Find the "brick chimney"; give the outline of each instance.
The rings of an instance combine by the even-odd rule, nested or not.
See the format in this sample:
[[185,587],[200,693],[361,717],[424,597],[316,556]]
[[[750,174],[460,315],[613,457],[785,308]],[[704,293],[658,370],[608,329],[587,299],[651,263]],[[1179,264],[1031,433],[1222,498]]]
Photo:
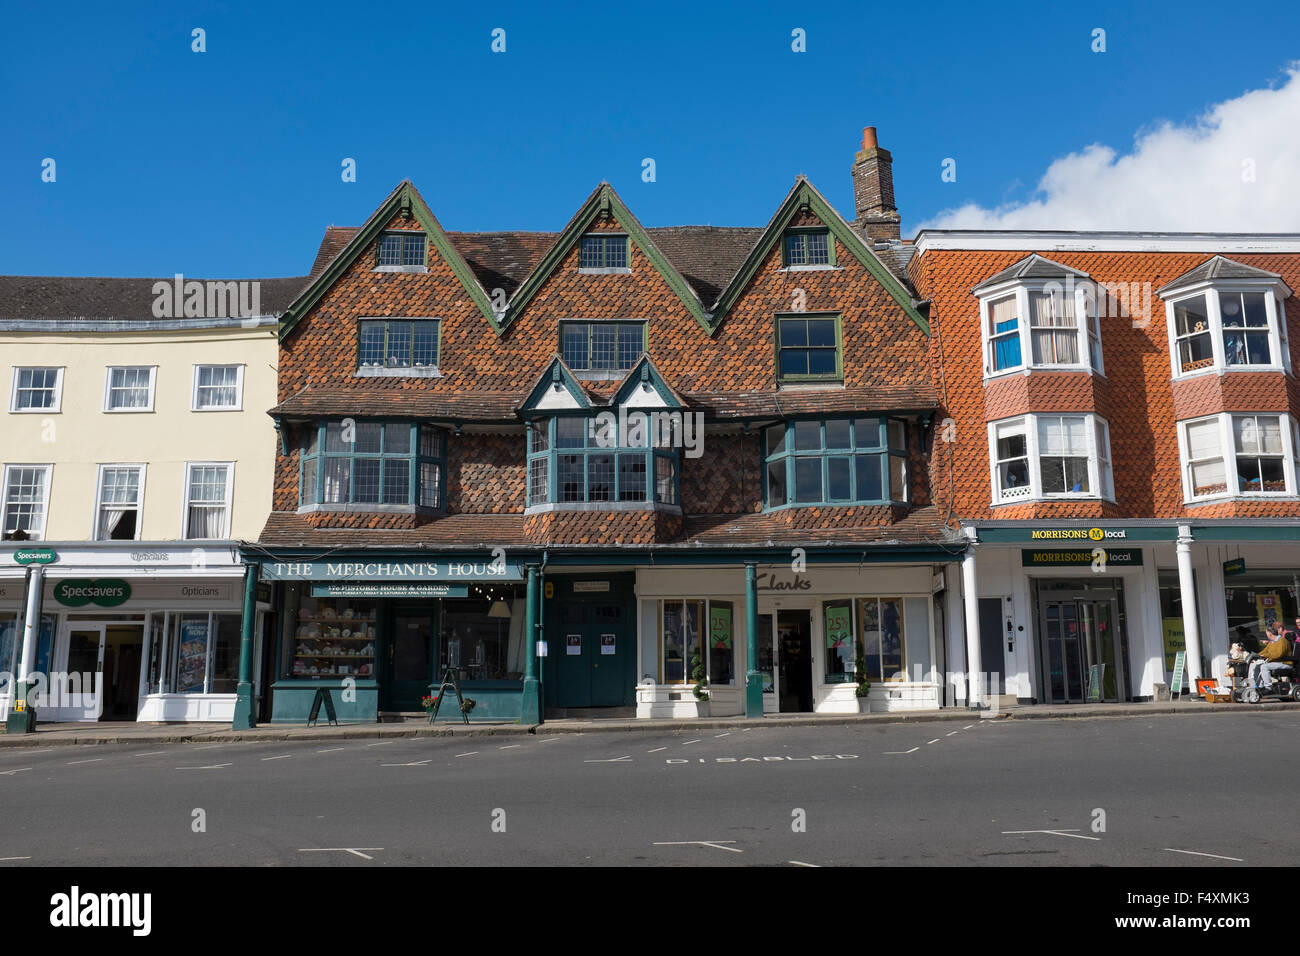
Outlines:
[[865,127],[861,149],[856,153],[852,173],[856,211],[855,225],[868,240],[901,238],[900,217],[895,206],[892,172],[892,157],[889,151],[879,147],[875,127]]

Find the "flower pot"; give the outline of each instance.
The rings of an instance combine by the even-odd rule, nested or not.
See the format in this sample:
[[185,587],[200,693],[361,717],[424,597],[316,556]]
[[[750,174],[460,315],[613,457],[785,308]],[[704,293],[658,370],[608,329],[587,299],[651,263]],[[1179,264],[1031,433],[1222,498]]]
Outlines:
[[704,701],[697,700],[696,703],[697,713],[697,717],[707,717],[711,716],[711,701],[706,700]]
[[867,714],[871,712],[870,697],[857,697],[858,709],[859,714]]

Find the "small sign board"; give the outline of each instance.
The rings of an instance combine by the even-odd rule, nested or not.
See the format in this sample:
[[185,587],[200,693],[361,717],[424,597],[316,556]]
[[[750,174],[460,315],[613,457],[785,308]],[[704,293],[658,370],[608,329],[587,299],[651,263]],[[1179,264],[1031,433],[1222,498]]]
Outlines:
[[1244,558],[1239,557],[1222,563],[1224,576],[1238,575],[1246,573],[1246,564]]
[[1090,666],[1088,672],[1088,685],[1086,697],[1087,702],[1102,702],[1102,686],[1105,664],[1099,663]]
[[601,633],[601,655],[616,655],[616,634],[612,633]]
[[575,581],[573,584],[573,593],[605,593],[610,591],[610,583],[607,579],[602,581]]
[[566,637],[566,656],[580,656],[582,652],[582,634],[568,634]]
[[327,583],[313,583],[312,588],[312,597],[362,597],[425,598],[467,597],[468,593],[468,586],[417,582],[388,584],[384,583],[367,583],[329,582]]
[[22,565],[43,564],[51,564],[57,560],[57,552],[51,549],[22,549],[14,552],[13,556],[15,563]]
[[1170,688],[1171,698],[1182,694],[1185,666],[1186,651],[1179,651],[1175,656]]
[[328,723],[336,726],[338,722],[331,692],[328,688],[318,688],[308,718],[308,726],[312,726],[317,722],[322,704],[324,704]]

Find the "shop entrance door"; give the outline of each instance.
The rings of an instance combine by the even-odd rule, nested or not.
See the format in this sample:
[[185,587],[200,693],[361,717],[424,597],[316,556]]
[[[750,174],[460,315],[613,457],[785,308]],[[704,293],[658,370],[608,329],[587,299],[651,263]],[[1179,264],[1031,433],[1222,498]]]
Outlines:
[[381,709],[398,712],[420,711],[422,698],[430,693],[430,684],[435,678],[431,669],[431,643],[435,632],[432,610],[428,607],[405,607],[398,605],[393,610],[389,634],[386,673],[383,685],[385,699]]
[[778,695],[780,712],[811,712],[813,708],[812,678],[811,612],[807,610],[781,610],[776,613],[780,681]]
[[66,669],[64,675],[50,674],[45,693],[51,695],[50,704],[62,719],[95,721],[102,716],[103,695],[95,695],[96,682],[102,679],[102,670],[106,627],[102,624],[79,624],[71,625],[68,632],[68,647]]
[[758,615],[758,670],[763,689],[763,713],[777,712],[779,708],[779,687],[780,677],[776,668],[774,615],[767,613]]
[[140,678],[143,648],[143,626],[134,624],[126,625],[110,625],[105,626],[101,659],[105,700],[100,720],[136,720],[139,714],[140,696]]
[[628,663],[633,657],[632,641],[623,607],[620,603],[566,600],[559,607],[560,630],[551,644],[551,654],[555,664],[555,706],[563,708],[619,707],[628,704]]
[[[1090,678],[1093,673],[1100,673],[1099,688],[1092,691],[1091,701],[1118,702],[1127,699],[1125,677],[1127,666],[1124,656],[1125,642],[1119,626],[1118,601],[1113,597],[1103,597],[1086,592],[1082,595],[1068,598],[1058,594],[1043,598],[1040,605],[1040,626],[1044,696],[1047,703],[1077,703],[1089,700]],[[1091,669],[1099,665],[1100,669],[1095,672]]]

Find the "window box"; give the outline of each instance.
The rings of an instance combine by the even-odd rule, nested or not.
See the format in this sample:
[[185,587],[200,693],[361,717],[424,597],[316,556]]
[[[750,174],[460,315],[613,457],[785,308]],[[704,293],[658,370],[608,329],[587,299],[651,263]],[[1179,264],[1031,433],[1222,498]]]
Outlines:
[[14,367],[10,408],[10,412],[52,414],[60,412],[64,369],[60,367]]
[[989,453],[992,472],[992,505],[1060,499],[1096,499],[1113,501],[1114,495],[1107,422],[1097,415],[1029,415],[989,424]]
[[1300,429],[1294,419],[1285,414],[1238,414],[1226,413],[1178,423],[1178,430],[1185,503],[1228,498],[1294,497],[1298,495],[1297,476],[1300,472]]

